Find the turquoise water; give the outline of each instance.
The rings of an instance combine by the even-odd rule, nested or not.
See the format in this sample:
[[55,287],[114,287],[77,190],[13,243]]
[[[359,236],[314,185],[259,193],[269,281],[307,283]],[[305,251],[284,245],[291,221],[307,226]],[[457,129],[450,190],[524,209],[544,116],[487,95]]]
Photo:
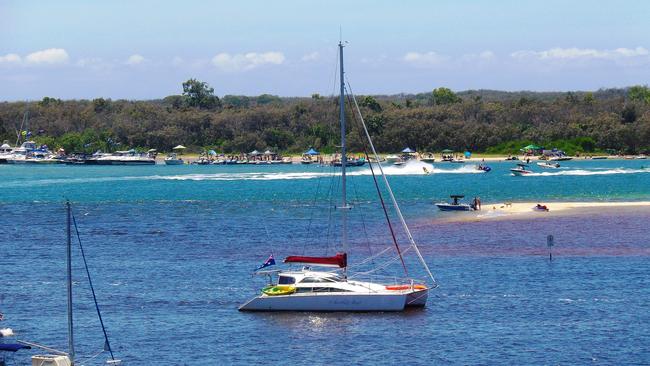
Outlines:
[[[264,281],[249,274],[273,252],[278,260],[290,254],[330,254],[339,249],[336,204],[340,183],[330,178],[331,168],[312,166],[152,166],[140,167],[20,166],[0,165],[0,209],[4,214],[0,229],[1,269],[4,285],[0,293],[0,310],[8,318],[1,325],[20,331],[20,337],[64,349],[66,344],[64,266],[65,223],[64,198],[72,200],[106,324],[117,356],[131,365],[264,364],[644,364],[650,363],[650,316],[647,310],[650,298],[650,241],[647,236],[650,209],[622,209],[528,220],[501,220],[477,222],[444,222],[432,203],[455,193],[481,197],[483,202],[506,201],[561,201],[650,200],[650,172],[645,161],[570,161],[557,171],[532,167],[539,174],[515,178],[508,173],[511,163],[489,163],[493,172],[477,175],[471,167],[437,163],[426,176],[419,165],[387,169],[388,176],[426,260],[441,286],[431,292],[427,308],[398,314],[253,314],[237,312],[237,306],[256,294]],[[391,246],[367,167],[351,171],[349,192],[355,207],[350,216],[353,237],[350,252],[352,264]],[[78,353],[89,355],[102,349],[102,337],[78,257],[75,251],[75,309]],[[411,251],[406,258],[412,276],[424,277]],[[547,234],[555,235],[554,261],[548,262]],[[400,266],[386,270],[388,274],[400,275]],[[398,229],[398,236],[404,244],[404,233]]]

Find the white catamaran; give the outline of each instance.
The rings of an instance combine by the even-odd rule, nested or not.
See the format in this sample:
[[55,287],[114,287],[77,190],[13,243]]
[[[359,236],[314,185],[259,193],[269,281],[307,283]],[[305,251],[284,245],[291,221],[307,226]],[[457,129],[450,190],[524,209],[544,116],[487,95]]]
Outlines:
[[[348,272],[347,249],[348,236],[347,213],[352,207],[348,205],[346,193],[346,165],[345,86],[343,55],[343,42],[339,46],[340,78],[339,115],[341,131],[341,205],[337,208],[341,211],[342,229],[341,237],[343,252],[330,257],[288,256],[284,263],[302,264],[306,266],[299,270],[261,271],[255,272],[277,279],[262,290],[261,294],[253,298],[239,307],[240,311],[401,311],[410,306],[422,307],[426,305],[429,288],[436,286],[435,280],[419,250],[402,215],[401,211],[385,176],[382,166],[360,112],[354,95],[350,92],[351,101],[354,105],[367,140],[370,152],[375,161],[397,216],[410,243],[410,249],[414,250],[432,282],[429,286],[410,279],[385,283],[379,283],[357,280],[354,274]],[[398,254],[404,265],[404,262],[392,228],[388,222]],[[327,267],[322,269],[312,269],[312,267]],[[375,168],[371,164],[370,168],[373,173]],[[274,261],[272,256],[266,263]],[[383,201],[378,187],[379,198]],[[384,211],[388,220],[387,212],[384,206]]]

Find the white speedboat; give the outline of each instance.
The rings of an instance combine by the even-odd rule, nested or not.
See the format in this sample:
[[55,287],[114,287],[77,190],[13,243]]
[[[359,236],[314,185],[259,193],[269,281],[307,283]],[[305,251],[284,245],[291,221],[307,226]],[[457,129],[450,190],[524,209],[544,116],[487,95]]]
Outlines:
[[543,162],[538,162],[537,165],[543,168],[560,168],[560,164],[559,163]]
[[384,161],[388,164],[393,164],[401,160],[401,158],[399,155],[391,154],[392,155],[387,155],[384,159]]
[[549,158],[548,160],[551,161],[568,161],[573,159],[574,158],[567,156],[563,155],[561,156],[554,156]]
[[175,153],[170,153],[164,160],[165,164],[168,165],[182,165],[184,164],[184,160],[181,158]]
[[[302,269],[292,269],[273,271],[256,271],[257,274],[269,276],[270,284],[262,289],[261,293],[239,307],[239,311],[401,311],[410,306],[425,306],[430,288],[425,284],[408,279],[398,281],[393,277],[385,283],[364,280],[362,275],[356,275],[350,272],[348,267],[347,248],[348,243],[347,216],[352,207],[348,203],[346,193],[346,169],[348,165],[346,153],[345,104],[343,68],[343,44],[339,42],[340,62],[340,91],[341,159],[341,201],[339,206],[341,217],[341,236],[342,252],[330,257],[287,256],[283,262],[290,265],[302,265]],[[416,253],[423,267],[435,286],[435,280],[419,250],[402,215],[391,188],[383,172],[382,163],[371,164],[372,175],[378,170],[388,196],[387,201],[392,202],[394,210],[410,243],[409,249]],[[356,107],[363,130],[374,159],[380,161],[353,95],[350,95]],[[397,241],[393,235],[396,252],[406,272],[406,265]],[[276,264],[272,255],[260,269]],[[376,187],[379,191],[378,179],[374,179]],[[387,223],[392,231],[391,223],[387,219]],[[393,257],[388,263],[392,262],[397,258]]]
[[445,202],[435,203],[435,204],[439,209],[441,211],[470,211],[476,209],[472,205],[458,202],[460,201],[458,200],[464,198],[464,195],[450,195],[453,201],[450,203]]
[[135,150],[130,150],[126,151],[117,151],[112,154],[106,154],[99,157],[95,159],[95,163],[99,165],[153,165],[156,163],[155,158],[148,154],[137,153]]
[[8,163],[6,159],[10,159],[13,155],[13,148],[9,145],[7,141],[5,141],[0,147],[0,164],[4,164]]
[[524,164],[517,164],[517,167],[515,168],[510,169],[511,173],[516,176],[520,176],[527,175],[533,173],[532,171],[527,169],[528,165]]

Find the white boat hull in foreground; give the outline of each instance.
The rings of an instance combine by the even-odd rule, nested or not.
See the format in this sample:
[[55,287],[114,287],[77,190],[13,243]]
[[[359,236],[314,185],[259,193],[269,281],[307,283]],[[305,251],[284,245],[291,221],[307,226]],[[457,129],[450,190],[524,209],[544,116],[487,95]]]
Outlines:
[[401,311],[410,306],[425,306],[429,290],[420,290],[415,292],[379,293],[368,293],[364,294],[358,293],[311,293],[271,296],[263,294],[252,299],[239,307],[239,311],[308,311],[331,312],[397,311]]
[[298,294],[275,296],[261,295],[242,305],[238,310],[245,311],[400,311],[404,309],[407,296],[406,294],[352,294],[311,293],[307,294]]

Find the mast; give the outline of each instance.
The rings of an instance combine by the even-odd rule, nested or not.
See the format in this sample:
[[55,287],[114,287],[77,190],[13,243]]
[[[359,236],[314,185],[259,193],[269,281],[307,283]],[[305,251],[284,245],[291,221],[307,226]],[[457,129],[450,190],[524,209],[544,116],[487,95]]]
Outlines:
[[346,175],[347,154],[346,147],[346,136],[345,113],[345,102],[344,95],[345,91],[343,53],[343,43],[341,40],[339,43],[340,69],[340,96],[339,100],[340,114],[341,140],[341,173],[342,195],[341,201],[342,219],[342,242],[343,250],[346,254],[348,249],[347,216],[347,212],[350,208],[347,204]]
[[72,273],[71,250],[71,209],[70,202],[66,201],[67,217],[67,244],[66,253],[67,275],[67,305],[68,327],[68,350],[71,363],[73,366],[75,353],[74,349],[73,328],[72,298]]

